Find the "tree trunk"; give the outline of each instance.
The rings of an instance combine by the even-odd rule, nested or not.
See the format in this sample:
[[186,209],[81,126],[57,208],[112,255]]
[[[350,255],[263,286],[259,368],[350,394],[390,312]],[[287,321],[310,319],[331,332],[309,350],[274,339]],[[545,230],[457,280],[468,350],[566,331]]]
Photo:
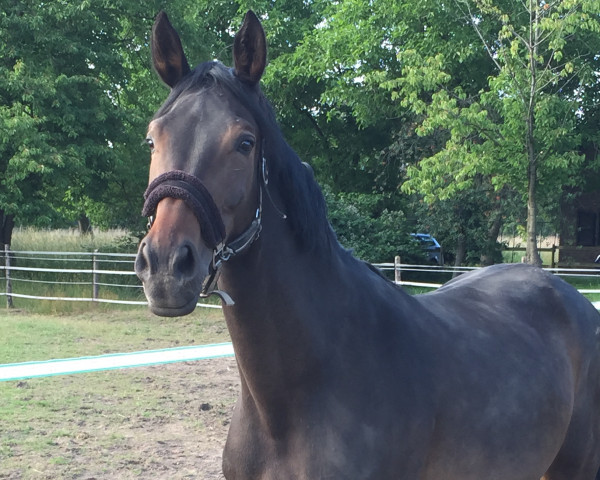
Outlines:
[[530,0],[529,10],[530,14],[529,41],[528,47],[529,51],[529,67],[530,71],[528,104],[526,106],[526,144],[528,167],[527,171],[528,181],[527,219],[526,258],[526,263],[542,267],[542,261],[537,248],[537,230],[536,226],[537,212],[536,194],[537,178],[537,155],[535,141],[535,113],[537,89],[537,50],[539,30],[538,27],[537,4],[532,0]]
[[[455,258],[454,266],[457,267],[462,265],[465,260],[467,247],[466,242],[466,236],[463,234],[459,234],[457,241],[456,247]],[[455,277],[460,273],[455,271],[452,276]]]
[[87,234],[91,234],[93,233],[90,220],[89,219],[85,214],[86,213],[81,213],[78,219],[78,225],[79,233],[82,235]]
[[538,251],[537,242],[537,230],[536,226],[537,210],[536,197],[537,171],[537,167],[535,159],[535,153],[533,149],[533,145],[528,145],[529,164],[528,173],[528,190],[527,213],[526,263],[542,267],[542,261]]
[[0,210],[0,245],[11,245],[13,229],[14,229],[14,215],[10,214],[5,214],[3,210]]
[[536,196],[537,176],[537,171],[536,156],[534,140],[534,123],[533,100],[531,100],[531,107],[528,111],[526,120],[527,128],[526,140],[528,167],[527,169],[528,181],[527,215],[526,236],[526,262],[530,264],[541,266],[542,262],[537,249],[537,230],[536,226],[537,210]]
[[498,255],[498,238],[502,224],[502,215],[500,211],[497,211],[494,216],[493,220],[488,231],[488,235],[485,252],[481,256],[480,261],[483,266],[488,266],[495,263]]

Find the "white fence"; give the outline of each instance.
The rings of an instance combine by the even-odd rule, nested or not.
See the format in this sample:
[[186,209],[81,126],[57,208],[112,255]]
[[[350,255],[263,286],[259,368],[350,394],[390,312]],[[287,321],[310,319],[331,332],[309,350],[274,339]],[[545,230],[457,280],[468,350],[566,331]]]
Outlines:
[[[61,252],[11,251],[5,248],[3,257],[0,261],[0,282],[4,276],[5,289],[0,289],[0,296],[6,296],[7,306],[12,306],[14,299],[20,298],[36,300],[46,300],[105,303],[132,305],[147,305],[143,292],[142,286],[134,272],[135,254],[104,253],[98,252]],[[393,263],[384,263],[375,265],[401,285],[425,288],[437,288],[452,275],[464,273],[478,267],[457,267],[402,264],[397,261]],[[583,278],[600,278],[600,269],[575,269],[553,268],[548,270],[558,275]],[[416,274],[437,278],[435,282],[410,281],[410,276]],[[582,294],[600,294],[600,289],[580,289]],[[38,291],[51,291],[62,290],[61,294],[52,295]],[[200,307],[221,308],[217,305],[198,303]],[[68,289],[76,291],[78,295],[69,295]],[[82,296],[81,292],[89,291],[89,296]],[[594,303],[600,310],[600,302]]]
[[[85,301],[141,305],[146,305],[145,301],[116,300],[100,297],[100,287],[109,287],[123,289],[137,289],[142,292],[139,282],[131,283],[117,282],[113,278],[136,276],[133,270],[134,254],[101,253],[96,251],[92,253],[82,252],[49,252],[27,251],[11,251],[4,249],[4,265],[0,266],[6,280],[6,287],[5,292],[0,292],[7,297],[7,304],[11,303],[13,298],[23,298],[41,300]],[[59,286],[79,286],[79,291],[83,291],[85,286],[89,285],[90,297],[84,297],[35,295],[21,292],[35,289],[34,285]],[[47,265],[54,264],[55,268],[47,266],[42,267],[20,266],[19,263],[35,263]],[[102,264],[110,263],[113,268],[109,269],[102,268]],[[18,289],[22,285],[30,285],[29,289]],[[37,274],[24,276],[19,274],[25,272]],[[55,274],[55,278],[51,280],[47,274]],[[103,281],[110,276],[113,281]],[[75,264],[79,268],[68,268]],[[61,279],[66,273],[69,278]]]
[[[5,251],[4,265],[0,254],[0,270],[4,275],[6,290],[0,292],[0,296],[6,296],[7,304],[11,304],[13,298],[91,302],[99,302],[134,305],[146,305],[141,284],[134,273],[135,254],[114,254],[108,253]],[[190,361],[234,354],[231,343],[214,345],[180,347],[155,351],[124,353],[69,359],[63,359],[0,365],[0,381],[20,379],[158,364],[181,361]],[[398,262],[374,265],[403,285],[425,288],[438,288],[442,283],[413,282],[401,279],[414,274],[447,278],[456,273],[464,273],[476,267],[446,267],[402,264]],[[21,292],[27,288],[39,285],[49,289],[75,286],[79,292],[89,287],[90,297],[36,295]],[[580,277],[598,277],[599,270],[547,269],[556,274]],[[137,296],[140,300],[126,300],[106,298],[102,296],[106,291],[114,293],[116,291],[127,292],[121,296]],[[600,294],[600,290],[579,290],[585,294]],[[34,263],[47,266],[20,266],[24,263]],[[204,307],[221,308],[216,305],[198,304]],[[593,302],[596,308],[600,310],[600,302]],[[108,265],[112,268],[102,268]]]
[[[22,298],[32,300],[91,302],[130,305],[147,305],[143,292],[143,288],[134,271],[135,254],[104,253],[98,252],[60,252],[14,251],[5,248],[0,268],[5,280],[5,290],[0,292],[0,296],[5,296],[8,308],[14,306],[14,299]],[[40,294],[39,291],[47,291],[62,290],[60,295]],[[207,303],[199,303],[198,306],[209,308],[220,308],[220,306]],[[69,295],[68,290],[74,290],[78,295]],[[84,291],[89,292],[89,296],[81,296]]]
[[83,373],[134,367],[146,366],[180,362],[186,362],[234,355],[233,346],[229,343],[187,346],[145,351],[107,354],[94,356],[5,364],[0,365],[0,381],[20,380],[31,378],[79,373]]

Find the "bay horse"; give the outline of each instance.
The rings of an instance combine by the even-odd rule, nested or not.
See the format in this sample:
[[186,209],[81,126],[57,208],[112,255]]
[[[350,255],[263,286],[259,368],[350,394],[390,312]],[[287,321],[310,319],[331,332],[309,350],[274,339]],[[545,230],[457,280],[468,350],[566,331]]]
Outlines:
[[287,144],[258,85],[266,65],[266,38],[259,20],[249,11],[233,43],[234,68],[210,61],[190,69],[180,39],[164,12],[158,15],[152,31],[153,66],[172,91],[149,124],[147,138],[152,154],[143,214],[150,217],[150,229],[140,245],[135,267],[152,311],[164,317],[190,314],[201,295],[220,294],[241,377],[241,393],[233,414],[223,456],[223,471],[227,480],[402,480],[594,480],[600,463],[600,316],[590,302],[565,282],[539,268],[523,265],[498,265],[460,276],[433,293],[412,297],[340,246],[328,221],[324,199],[312,173]]

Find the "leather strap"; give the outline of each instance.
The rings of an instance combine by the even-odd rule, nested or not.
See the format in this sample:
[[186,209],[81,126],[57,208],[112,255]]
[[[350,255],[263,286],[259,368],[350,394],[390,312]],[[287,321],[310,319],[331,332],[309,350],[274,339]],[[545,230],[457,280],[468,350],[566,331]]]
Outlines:
[[145,202],[141,215],[148,217],[153,217],[159,202],[166,197],[182,199],[192,210],[197,218],[201,227],[202,237],[207,246],[213,249],[223,242],[225,235],[225,228],[219,211],[210,193],[198,178],[179,170],[173,170],[160,175],[152,181],[144,193]]

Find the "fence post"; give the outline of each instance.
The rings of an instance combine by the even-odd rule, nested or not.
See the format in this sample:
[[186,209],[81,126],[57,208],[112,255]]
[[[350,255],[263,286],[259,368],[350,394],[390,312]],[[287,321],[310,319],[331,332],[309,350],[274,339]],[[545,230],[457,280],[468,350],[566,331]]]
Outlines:
[[98,249],[95,249],[92,256],[93,263],[92,266],[92,287],[93,285],[92,300],[97,302],[99,291],[98,276],[97,272],[98,268],[97,261],[97,257]]
[[396,284],[401,282],[401,271],[400,266],[401,262],[401,258],[400,256],[396,256],[394,260],[394,264],[395,280]]
[[12,296],[12,284],[10,274],[10,247],[9,243],[4,245],[5,259],[5,264],[6,286],[7,308],[13,308],[14,306]]

